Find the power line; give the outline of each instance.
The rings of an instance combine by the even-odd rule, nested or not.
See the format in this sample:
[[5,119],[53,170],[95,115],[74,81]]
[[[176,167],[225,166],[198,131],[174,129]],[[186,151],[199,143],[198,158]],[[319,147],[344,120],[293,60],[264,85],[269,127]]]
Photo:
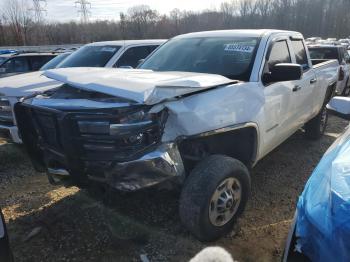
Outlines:
[[35,21],[39,23],[40,22],[43,20],[43,14],[47,12],[46,8],[47,4],[47,1],[45,0],[33,0],[33,8],[29,9],[29,10],[34,12],[35,20]]
[[91,3],[85,0],[79,0],[75,2],[76,7],[80,8],[79,9],[78,12],[80,15],[82,23],[87,23],[89,20],[90,15],[91,17],[91,10],[90,12],[91,7]]

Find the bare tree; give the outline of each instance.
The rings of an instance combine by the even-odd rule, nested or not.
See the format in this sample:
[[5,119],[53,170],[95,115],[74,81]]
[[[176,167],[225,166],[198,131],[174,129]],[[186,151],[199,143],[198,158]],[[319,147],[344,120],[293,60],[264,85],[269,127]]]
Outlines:
[[17,43],[25,45],[27,44],[27,37],[30,26],[33,21],[30,14],[28,6],[24,0],[7,0],[4,11],[4,14],[15,37]]

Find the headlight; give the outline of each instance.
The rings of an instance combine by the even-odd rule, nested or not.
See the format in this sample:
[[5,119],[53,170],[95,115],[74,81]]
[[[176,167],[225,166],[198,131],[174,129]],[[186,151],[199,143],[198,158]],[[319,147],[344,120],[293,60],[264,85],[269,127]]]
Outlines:
[[138,112],[127,115],[119,120],[119,123],[110,125],[110,135],[123,135],[140,131],[140,132],[148,127],[152,126],[154,123],[153,121],[154,117],[153,115],[143,111]]
[[140,132],[146,128],[153,125],[154,116],[143,111],[137,111],[139,112],[132,113],[114,121],[112,120],[108,121],[80,120],[78,122],[79,131],[84,134],[90,134],[111,135],[125,135],[131,133],[136,132],[140,129]]

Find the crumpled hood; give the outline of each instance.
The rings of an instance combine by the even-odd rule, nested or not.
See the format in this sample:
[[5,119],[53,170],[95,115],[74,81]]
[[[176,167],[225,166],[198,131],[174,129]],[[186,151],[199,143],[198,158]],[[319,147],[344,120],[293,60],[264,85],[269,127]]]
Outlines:
[[60,83],[52,79],[50,79],[42,75],[43,74],[42,70],[37,72],[28,73],[2,78],[0,80],[0,94],[9,97],[22,97],[34,94],[34,93],[41,92],[54,88],[60,85]]
[[56,69],[47,71],[43,74],[52,79],[68,84],[73,87],[92,91],[96,91],[118,97],[122,97],[128,99],[141,103],[152,105],[176,97],[219,86],[238,82],[219,75],[184,72],[156,72],[148,70],[92,68],[66,68],[62,69]]

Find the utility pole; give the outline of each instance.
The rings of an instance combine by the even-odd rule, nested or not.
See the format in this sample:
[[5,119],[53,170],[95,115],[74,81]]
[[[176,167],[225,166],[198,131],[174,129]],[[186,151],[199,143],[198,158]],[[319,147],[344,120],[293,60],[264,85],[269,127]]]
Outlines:
[[45,0],[33,0],[33,8],[32,8],[28,10],[34,12],[35,20],[38,23],[42,22],[43,18],[43,13],[45,13],[47,12],[46,8],[47,4],[47,1]]
[[86,23],[88,23],[89,19],[89,18],[91,15],[91,10],[90,12],[91,7],[91,3],[85,0],[79,0],[75,2],[76,7],[79,8],[78,13],[79,13],[81,18],[81,22],[85,24]]

